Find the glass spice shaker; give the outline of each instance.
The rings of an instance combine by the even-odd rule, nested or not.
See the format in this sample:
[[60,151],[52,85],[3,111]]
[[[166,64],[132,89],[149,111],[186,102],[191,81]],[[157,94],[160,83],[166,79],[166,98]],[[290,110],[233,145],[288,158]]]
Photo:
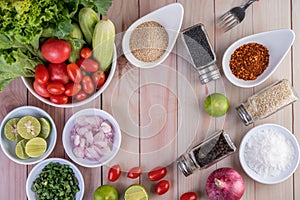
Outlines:
[[180,156],[177,160],[177,166],[185,176],[188,176],[194,172],[195,170],[204,169],[210,166],[229,155],[234,152],[235,152],[236,148],[234,144],[227,133],[223,130],[217,132],[213,135],[204,141],[189,150],[184,154]]
[[236,108],[238,114],[245,124],[248,125],[252,123],[257,120],[263,119],[271,115],[286,106],[296,101],[298,97],[291,85],[290,81],[283,79],[269,86],[250,97],[246,101]]
[[200,76],[200,80],[201,84],[205,84],[213,80],[215,80],[221,77],[219,70],[216,64],[216,56],[209,41],[207,33],[203,24],[199,23],[182,31],[182,35],[181,35],[183,42],[187,49],[192,59],[193,67],[199,72]]

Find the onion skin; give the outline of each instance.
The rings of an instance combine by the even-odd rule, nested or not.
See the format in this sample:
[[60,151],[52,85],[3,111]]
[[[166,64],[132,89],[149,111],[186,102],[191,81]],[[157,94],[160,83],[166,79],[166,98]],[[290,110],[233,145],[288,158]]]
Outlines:
[[211,173],[208,178],[206,184],[206,192],[210,200],[240,200],[244,193],[244,182],[242,176],[235,170],[231,168],[219,168]]

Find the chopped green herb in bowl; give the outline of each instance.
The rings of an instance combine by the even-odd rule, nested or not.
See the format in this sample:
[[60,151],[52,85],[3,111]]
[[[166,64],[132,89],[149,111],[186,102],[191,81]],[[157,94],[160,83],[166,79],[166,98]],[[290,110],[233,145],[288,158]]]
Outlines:
[[39,164],[33,168],[28,177],[26,185],[26,190],[28,198],[32,200],[34,199],[41,200],[51,199],[52,200],[81,200],[83,196],[84,190],[84,185],[83,178],[79,170],[73,164],[66,160],[57,158],[52,158],[44,161]]

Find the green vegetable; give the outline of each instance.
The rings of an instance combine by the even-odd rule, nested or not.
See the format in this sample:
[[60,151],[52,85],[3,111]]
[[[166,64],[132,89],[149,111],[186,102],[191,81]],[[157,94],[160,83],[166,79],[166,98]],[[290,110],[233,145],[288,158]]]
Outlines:
[[104,19],[99,21],[95,27],[93,37],[92,43],[93,49],[93,55],[96,60],[100,63],[100,68],[102,71],[106,71],[109,67],[111,65],[113,56],[114,49],[115,29],[114,24],[108,19]]
[[78,24],[74,23],[73,24],[73,30],[70,34],[71,38],[70,42],[69,42],[71,46],[71,53],[68,59],[69,62],[72,63],[76,62],[80,57],[80,52],[82,48],[84,43],[83,39],[83,35]]
[[94,11],[90,8],[82,8],[79,12],[78,16],[79,20],[79,24],[82,31],[84,35],[86,42],[90,45],[92,42],[92,40],[94,29],[96,25],[99,21],[99,17],[95,11]]
[[[66,40],[72,40],[69,35],[73,31],[72,21],[78,21],[78,10],[83,7],[88,7],[103,15],[111,4],[111,0],[28,0],[0,0],[0,91],[11,81],[20,76],[29,77],[33,77],[35,69],[37,65],[45,62],[39,50],[40,43],[49,37],[55,37]],[[75,40],[76,43],[81,42]]]
[[227,98],[222,94],[218,93],[214,93],[208,96],[207,97],[204,102],[204,108],[207,113],[211,116],[215,117],[219,117],[225,115],[229,108],[229,102]]
[[39,175],[37,179],[33,183],[33,190],[37,194],[38,200],[51,199],[62,200],[69,199],[67,200],[75,199],[76,193],[80,190],[78,181],[72,169],[67,165],[62,165],[59,163],[55,163],[51,162],[44,167],[42,171]]

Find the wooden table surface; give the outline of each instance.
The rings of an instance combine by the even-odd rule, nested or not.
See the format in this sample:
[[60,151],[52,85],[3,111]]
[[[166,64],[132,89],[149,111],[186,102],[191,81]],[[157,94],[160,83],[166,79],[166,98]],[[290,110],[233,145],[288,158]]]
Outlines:
[[[125,189],[136,182],[145,186],[150,195],[150,199],[164,199],[168,200],[179,199],[180,195],[189,191],[195,191],[198,195],[198,199],[207,199],[205,192],[206,177],[215,169],[222,167],[232,167],[242,174],[245,184],[244,200],[300,200],[300,168],[296,171],[292,177],[282,183],[274,185],[266,185],[255,182],[245,174],[240,165],[237,152],[207,169],[196,173],[186,178],[177,168],[175,161],[189,146],[197,143],[221,128],[228,132],[238,147],[245,133],[254,126],[267,122],[280,124],[292,131],[300,141],[300,111],[300,101],[284,109],[264,120],[259,121],[253,125],[246,127],[237,116],[235,107],[245,100],[252,94],[277,80],[284,78],[289,79],[300,95],[300,39],[296,36],[300,35],[300,0],[261,0],[248,9],[246,17],[242,24],[227,33],[220,31],[215,25],[216,18],[232,7],[244,2],[238,0],[114,0],[107,16],[115,23],[117,34],[116,42],[119,55],[117,70],[111,83],[105,92],[93,102],[81,107],[70,109],[62,109],[49,106],[36,99],[25,87],[19,78],[14,81],[0,93],[1,108],[0,113],[0,122],[11,109],[26,105],[32,105],[42,108],[52,116],[57,126],[58,138],[56,146],[50,157],[68,158],[63,148],[62,141],[62,131],[65,123],[74,112],[86,108],[100,108],[112,114],[119,123],[122,130],[122,142],[120,151],[114,159],[106,166],[92,169],[79,167],[84,177],[86,190],[84,196],[84,200],[92,200],[95,189],[102,184],[110,184],[116,187],[122,200]],[[137,19],[156,9],[174,2],[182,3],[185,12],[182,29],[200,22],[205,24],[208,33],[217,55],[219,67],[224,52],[229,45],[239,38],[256,33],[283,28],[292,28],[296,34],[295,43],[275,73],[265,82],[257,87],[246,89],[239,88],[233,85],[222,75],[222,79],[204,86],[200,84],[197,73],[188,62],[185,50],[178,42],[169,58],[161,65],[151,69],[140,69],[128,64],[122,55],[120,42],[124,31]],[[0,172],[1,176],[0,193],[0,199],[13,200],[21,200],[26,199],[25,187],[26,179],[33,166],[26,166],[17,164],[11,161],[0,150]],[[231,108],[225,117],[214,119],[205,114],[202,105],[207,93],[224,92],[229,99]],[[167,166],[168,171],[166,179],[170,181],[171,186],[169,191],[161,197],[154,193],[155,183],[148,181],[146,172],[159,165]],[[110,166],[119,163],[124,172],[118,182],[110,183],[107,179],[107,172]],[[136,166],[141,166],[145,173],[137,179],[128,179],[125,174],[129,169]]]

